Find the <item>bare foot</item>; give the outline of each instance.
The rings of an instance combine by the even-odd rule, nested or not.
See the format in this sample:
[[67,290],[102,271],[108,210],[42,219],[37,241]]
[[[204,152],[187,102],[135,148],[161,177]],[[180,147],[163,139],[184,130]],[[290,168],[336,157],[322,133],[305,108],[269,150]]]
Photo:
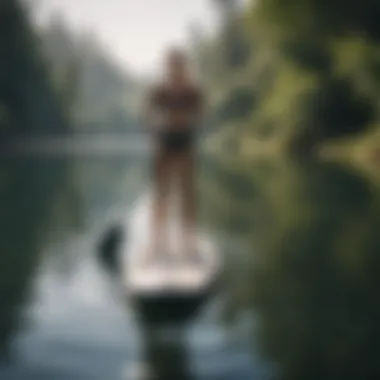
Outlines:
[[189,252],[186,257],[188,262],[197,266],[199,266],[203,264],[204,262],[202,255],[200,254],[198,250],[193,250]]
[[152,245],[147,248],[147,249],[143,259],[143,265],[146,266],[152,265],[154,263],[160,262],[166,265],[170,260],[170,256],[167,249],[165,249],[163,245],[160,246]]
[[186,262],[191,263],[189,264],[201,265],[203,262],[203,258],[201,254],[195,237],[190,238],[192,239],[187,239],[187,243],[184,248],[184,254]]
[[144,255],[142,261],[144,267],[151,265],[156,257],[155,246],[153,245],[149,245],[146,250]]

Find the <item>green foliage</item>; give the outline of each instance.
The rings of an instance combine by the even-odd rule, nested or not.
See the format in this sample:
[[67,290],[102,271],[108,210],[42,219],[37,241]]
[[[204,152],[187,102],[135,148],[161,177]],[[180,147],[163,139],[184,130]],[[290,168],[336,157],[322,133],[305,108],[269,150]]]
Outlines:
[[251,111],[254,106],[255,97],[252,88],[247,86],[248,87],[244,87],[236,88],[228,94],[228,98],[222,103],[220,105],[217,116],[218,120],[227,121],[233,120],[239,118],[243,118],[249,115]]
[[65,132],[68,128],[63,110],[48,78],[48,72],[43,57],[39,48],[37,37],[25,12],[20,2],[16,0],[6,0],[1,3],[0,9],[1,31],[0,43],[1,63],[0,92],[0,102],[4,111],[1,121],[1,131],[10,134],[46,132]]
[[[363,133],[370,125],[376,124],[379,117],[380,83],[380,4],[376,1],[335,1],[293,0],[289,1],[260,0],[251,2],[240,17],[244,21],[240,25],[240,31],[234,28],[234,37],[239,36],[246,44],[245,52],[247,56],[240,66],[225,66],[223,76],[228,79],[214,81],[215,92],[220,92],[220,84],[222,80],[224,96],[217,102],[214,111],[221,121],[221,125],[235,121],[237,126],[245,124],[253,136],[282,141],[292,149],[298,149],[297,145],[307,141],[308,148],[327,139]],[[245,108],[243,100],[239,99],[242,82],[245,89],[254,95],[254,101]],[[233,47],[228,31],[231,25],[226,25],[220,36]],[[236,112],[240,104],[244,112]],[[219,46],[222,42],[214,43]]]
[[373,273],[379,267],[378,254],[379,241],[377,232],[379,225],[378,210],[374,211],[376,199],[369,184],[361,178],[338,168],[316,165],[300,166],[295,173],[302,179],[289,195],[281,200],[282,209],[277,207],[275,220],[280,220],[286,211],[283,207],[289,205],[298,218],[288,219],[286,224],[277,223],[277,228],[270,229],[270,233],[257,236],[259,243],[260,266],[256,268],[256,274],[251,285],[253,301],[261,317],[259,338],[263,352],[278,364],[282,379],[307,378],[337,379],[371,377],[380,372],[374,353],[377,348],[379,307],[374,298],[374,292],[378,285],[378,276]]
[[330,137],[335,137],[346,134],[350,134],[363,131],[364,127],[368,125],[373,121],[375,114],[374,106],[368,98],[361,97],[353,88],[352,84],[346,80],[342,79],[335,79],[323,84],[316,92],[309,97],[308,102],[307,111],[309,114],[309,124],[312,125],[323,138]]

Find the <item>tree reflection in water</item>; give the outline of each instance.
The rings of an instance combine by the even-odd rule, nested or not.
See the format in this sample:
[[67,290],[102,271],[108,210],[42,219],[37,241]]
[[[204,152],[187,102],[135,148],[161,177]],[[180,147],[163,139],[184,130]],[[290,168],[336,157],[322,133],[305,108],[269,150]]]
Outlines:
[[[217,205],[217,196],[205,200],[214,223],[224,232],[227,240],[237,235],[231,225],[236,221],[246,220],[245,230],[250,230],[243,239],[245,243],[245,254],[231,247],[227,253],[227,261],[231,262],[227,268],[228,292],[226,306],[228,314],[237,316],[245,310],[251,310],[255,323],[254,335],[251,339],[263,357],[273,363],[281,379],[318,379],[377,378],[380,374],[378,355],[380,351],[380,302],[377,295],[380,284],[380,257],[379,253],[380,241],[380,191],[376,186],[356,173],[335,165],[312,162],[295,162],[283,160],[278,161],[232,165],[228,169],[243,178],[254,188],[251,199],[241,199],[231,187],[219,191],[219,199],[225,200]],[[204,178],[227,178],[222,169],[212,170]],[[260,218],[252,217],[261,206]]]
[[45,161],[37,159],[27,159],[21,158],[7,159],[3,158],[0,167],[0,207],[1,211],[0,224],[1,235],[0,246],[0,359],[9,359],[10,349],[16,333],[23,325],[24,321],[27,316],[26,309],[33,288],[32,284],[35,271],[42,258],[42,244],[52,227],[51,223],[54,206],[59,196],[67,189],[67,164],[63,161]]
[[258,314],[258,326],[256,339],[263,354],[279,366],[281,379],[322,379],[372,378],[380,376],[380,366],[377,355],[380,349],[380,303],[377,296],[380,280],[378,275],[380,267],[380,238],[379,190],[357,175],[341,168],[329,165],[310,163],[306,164],[277,165],[276,176],[271,185],[267,182],[269,198],[274,206],[274,224],[254,236],[257,248],[255,266],[250,280],[246,285],[249,290],[248,299]]

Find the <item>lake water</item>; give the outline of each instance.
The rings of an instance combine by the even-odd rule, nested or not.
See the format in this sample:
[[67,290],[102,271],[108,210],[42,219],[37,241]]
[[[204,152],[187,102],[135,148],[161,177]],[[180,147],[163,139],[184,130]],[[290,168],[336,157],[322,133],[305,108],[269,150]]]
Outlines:
[[[380,304],[377,294],[380,264],[379,211],[379,191],[375,184],[357,173],[329,164],[280,161],[247,163],[201,158],[199,180],[200,216],[203,226],[214,234],[224,258],[225,270],[221,291],[187,333],[184,363],[191,369],[190,379],[267,379],[272,376],[282,379],[333,379],[380,374],[378,361]],[[0,248],[0,349],[5,359],[0,368],[0,378],[6,380],[129,379],[140,359],[142,336],[132,312],[114,288],[112,281],[96,259],[95,249],[101,233],[109,223],[127,214],[149,187],[149,165],[147,157],[42,157],[24,157],[1,157],[0,168],[1,237]]]

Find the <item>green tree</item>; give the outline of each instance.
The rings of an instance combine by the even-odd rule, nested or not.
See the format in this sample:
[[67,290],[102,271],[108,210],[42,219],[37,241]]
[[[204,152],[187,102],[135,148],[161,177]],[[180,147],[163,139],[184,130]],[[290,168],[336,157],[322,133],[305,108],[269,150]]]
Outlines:
[[68,128],[59,100],[49,80],[47,68],[39,48],[37,38],[27,14],[18,0],[3,0],[0,6],[1,35],[0,40],[0,49],[2,60],[1,68],[0,101],[7,117],[2,118],[1,129],[5,134],[46,133],[65,132]]

